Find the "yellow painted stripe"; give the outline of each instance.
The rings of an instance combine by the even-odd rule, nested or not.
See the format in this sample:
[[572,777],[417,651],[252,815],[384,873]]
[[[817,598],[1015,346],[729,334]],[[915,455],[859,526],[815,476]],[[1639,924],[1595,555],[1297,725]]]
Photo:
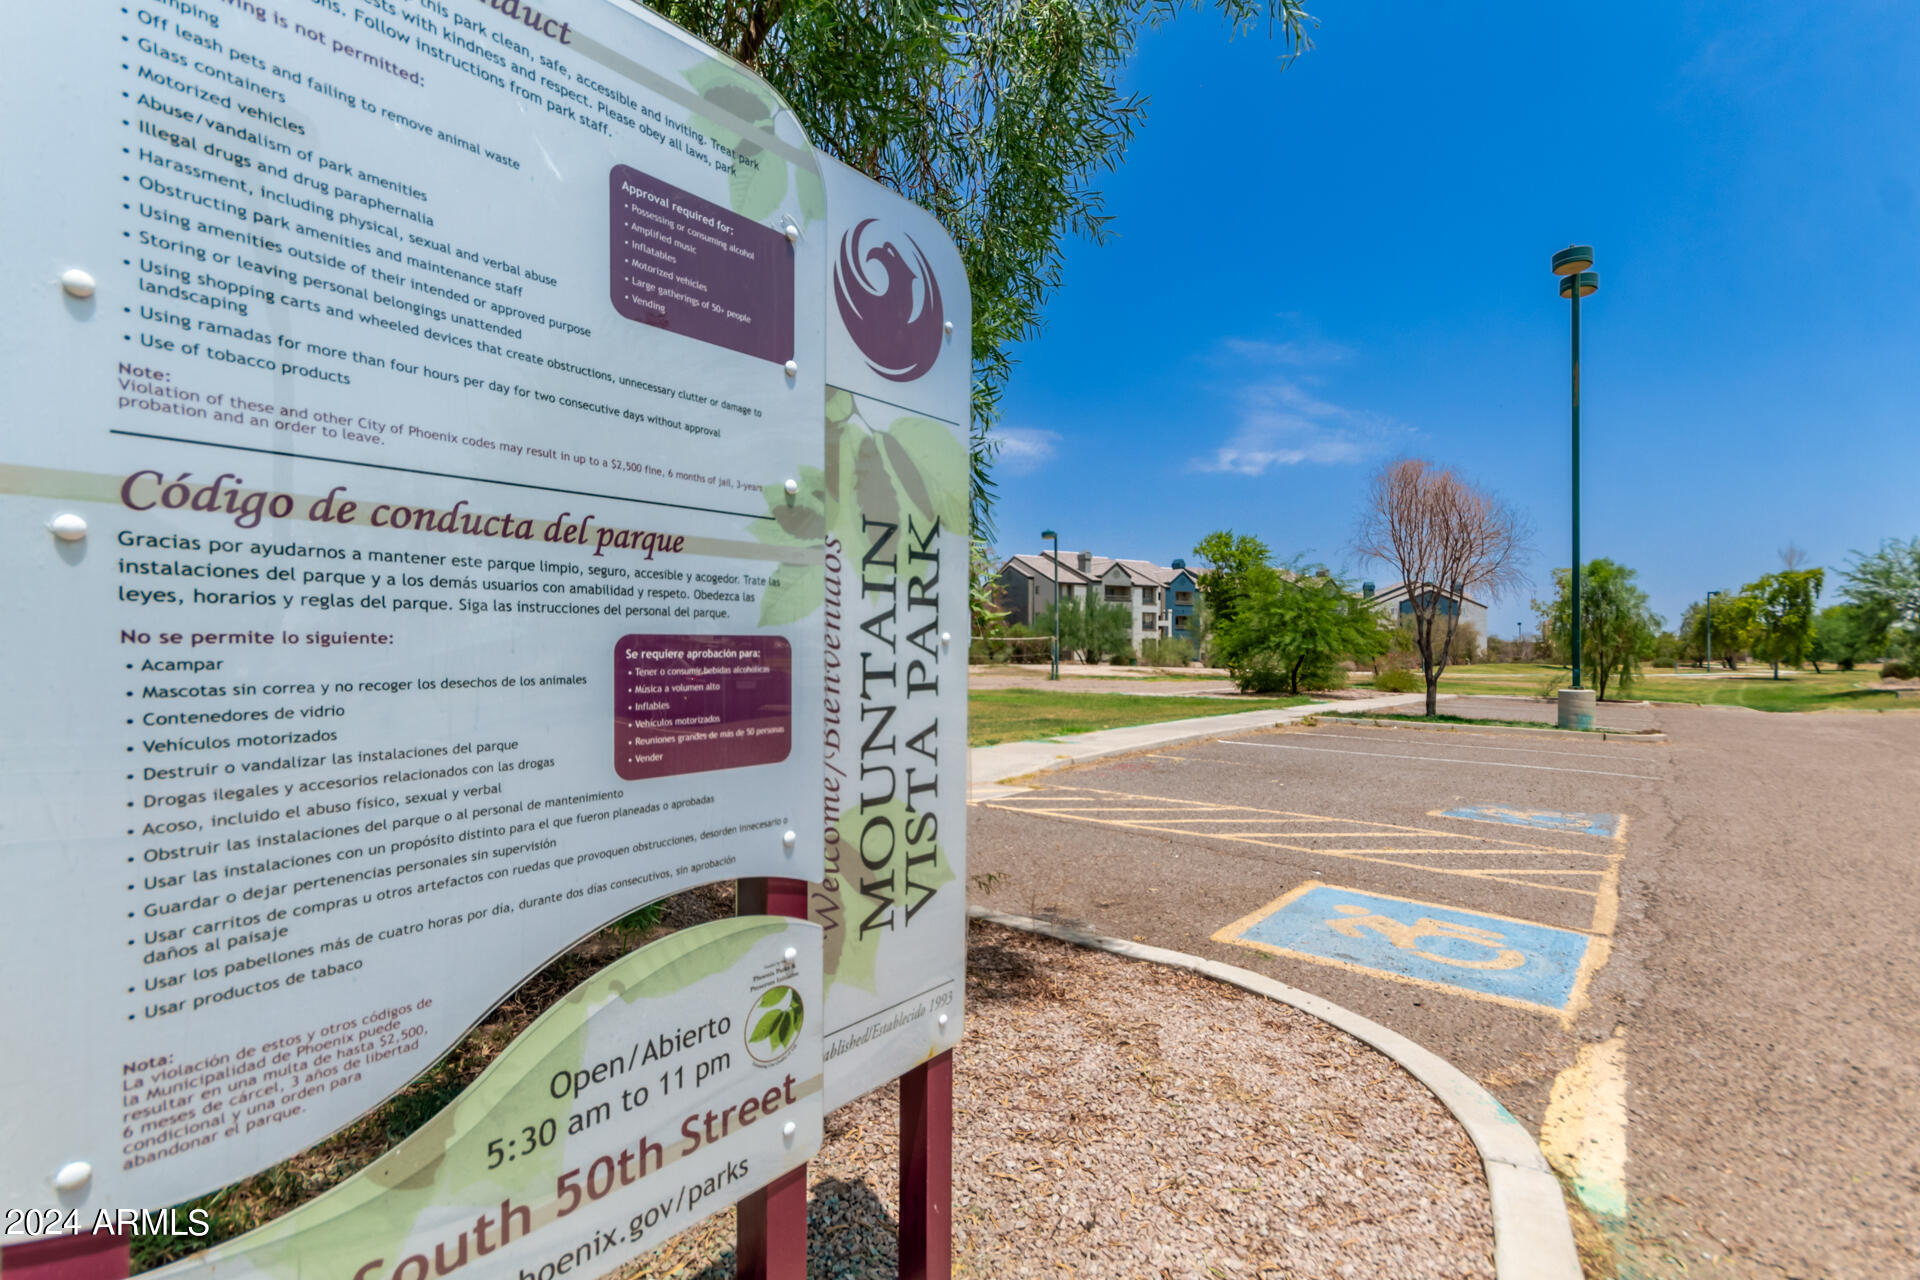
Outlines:
[[1629,1206],[1626,1187],[1627,1127],[1624,1029],[1617,1029],[1609,1040],[1581,1047],[1574,1063],[1556,1077],[1543,1121],[1540,1144],[1550,1163],[1572,1186],[1580,1201],[1596,1216],[1617,1221],[1625,1218]]

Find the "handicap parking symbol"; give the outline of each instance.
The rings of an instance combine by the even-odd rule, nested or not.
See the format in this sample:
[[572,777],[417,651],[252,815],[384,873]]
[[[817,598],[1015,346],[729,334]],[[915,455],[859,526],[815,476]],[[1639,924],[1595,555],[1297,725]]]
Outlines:
[[1465,910],[1310,882],[1213,935],[1215,940],[1278,955],[1372,973],[1377,976],[1446,989],[1458,994],[1559,1014],[1567,1012],[1580,988],[1594,939],[1581,932]]
[[1620,837],[1623,827],[1623,814],[1587,813],[1523,809],[1501,805],[1483,804],[1433,811],[1430,816],[1485,822],[1616,839]]

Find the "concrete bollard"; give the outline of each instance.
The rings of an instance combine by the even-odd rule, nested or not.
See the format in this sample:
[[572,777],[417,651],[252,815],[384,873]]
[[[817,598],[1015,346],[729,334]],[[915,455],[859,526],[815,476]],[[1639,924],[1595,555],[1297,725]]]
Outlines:
[[1587,688],[1575,689],[1558,690],[1558,726],[1564,729],[1590,729],[1594,727],[1596,699],[1595,691]]

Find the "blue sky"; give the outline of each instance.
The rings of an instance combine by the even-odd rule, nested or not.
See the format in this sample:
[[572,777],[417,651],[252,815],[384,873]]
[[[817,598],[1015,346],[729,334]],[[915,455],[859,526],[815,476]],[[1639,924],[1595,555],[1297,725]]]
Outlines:
[[1103,181],[1118,236],[1104,247],[1075,243],[1041,337],[1023,347],[1005,408],[997,544],[1002,552],[1040,550],[1039,530],[1059,527],[1065,548],[1168,562],[1216,527],[1260,535],[1284,559],[1299,554],[1361,577],[1392,578],[1348,549],[1366,479],[1385,459],[1406,452],[1452,466],[1520,507],[1535,527],[1534,590],[1493,604],[1493,629],[1508,636],[1569,554],[1568,317],[1547,262],[1567,242],[1594,243],[1603,288],[1583,306],[1583,554],[1633,565],[1669,624],[1709,587],[1734,588],[1774,568],[1789,541],[1829,568],[1886,537],[1920,535],[1920,476],[1915,451],[1920,349],[1920,11],[1913,4],[1347,5],[1316,6],[1315,48],[1285,70],[1263,34],[1233,40],[1211,14],[1190,14],[1146,38],[1128,79],[1153,105],[1122,169]]

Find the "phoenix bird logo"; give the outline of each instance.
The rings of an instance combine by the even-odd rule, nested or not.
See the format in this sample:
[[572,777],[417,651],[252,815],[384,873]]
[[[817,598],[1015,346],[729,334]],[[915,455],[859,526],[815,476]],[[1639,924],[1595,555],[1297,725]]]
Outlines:
[[[943,311],[938,283],[926,257],[910,237],[902,237],[913,254],[913,266],[891,240],[884,240],[862,253],[863,237],[876,220],[868,217],[843,236],[834,273],[835,297],[843,324],[877,375],[902,383],[921,377],[933,367],[940,353],[943,333]],[[867,266],[876,263],[883,275],[882,286],[877,288]]]

